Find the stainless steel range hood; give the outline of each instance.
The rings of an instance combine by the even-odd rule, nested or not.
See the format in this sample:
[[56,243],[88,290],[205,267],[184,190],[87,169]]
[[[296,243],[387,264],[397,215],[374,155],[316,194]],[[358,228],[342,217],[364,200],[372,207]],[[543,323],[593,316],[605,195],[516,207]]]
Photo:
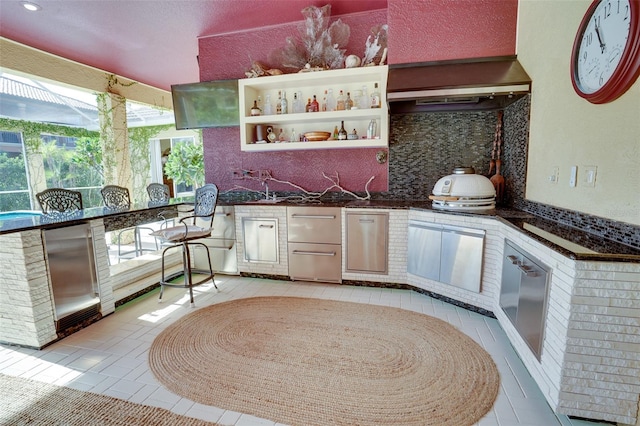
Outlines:
[[529,76],[517,60],[516,56],[497,57],[407,64],[390,65],[387,86],[387,98],[391,113],[427,112],[431,111],[500,109],[530,92],[531,80]]

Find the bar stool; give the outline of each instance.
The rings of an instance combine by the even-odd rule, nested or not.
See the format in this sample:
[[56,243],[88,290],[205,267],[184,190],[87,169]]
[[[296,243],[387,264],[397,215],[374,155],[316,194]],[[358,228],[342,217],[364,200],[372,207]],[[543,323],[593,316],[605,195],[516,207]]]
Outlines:
[[82,195],[79,191],[75,191],[62,188],[50,188],[36,194],[36,198],[41,207],[43,213],[58,212],[72,212],[83,209]]
[[[194,206],[192,215],[181,218],[178,225],[157,231],[152,234],[171,244],[162,251],[160,290],[159,300],[161,302],[165,286],[173,287],[188,288],[190,296],[190,305],[194,307],[193,287],[211,280],[215,288],[218,289],[214,280],[214,273],[208,248],[203,242],[194,241],[211,235],[218,193],[218,187],[214,184],[207,184],[196,189]],[[165,258],[167,251],[175,248],[181,248],[182,254],[182,270],[167,276],[165,272]],[[191,266],[192,255],[191,250],[197,248],[202,248],[206,250],[208,263],[208,269],[197,269]],[[205,221],[206,226],[197,226],[198,220]],[[195,281],[193,275],[205,275]]]
[[[155,230],[153,228],[141,226],[135,226],[122,229],[117,233],[118,259],[118,264],[121,258],[124,258],[134,252],[134,258],[140,255],[145,251],[157,251],[159,248],[156,240],[155,250],[142,248],[141,233],[142,229],[152,232]],[[122,210],[128,210],[131,205],[130,197],[128,188],[115,185],[106,185],[101,189],[101,193],[105,206],[110,209],[115,211]],[[133,231],[134,239],[134,249],[126,252],[122,252],[122,234],[128,231]]]

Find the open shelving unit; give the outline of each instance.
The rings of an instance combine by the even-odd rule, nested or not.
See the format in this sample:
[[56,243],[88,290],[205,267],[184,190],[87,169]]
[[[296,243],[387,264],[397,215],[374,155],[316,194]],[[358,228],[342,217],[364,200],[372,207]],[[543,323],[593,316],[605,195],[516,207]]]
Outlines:
[[[386,97],[388,66],[369,66],[363,67],[291,74],[243,79],[239,80],[240,135],[242,151],[270,151],[379,147],[388,147],[389,118]],[[260,97],[264,103],[269,94],[274,112],[279,90],[286,92],[291,111],[294,92],[301,92],[304,102],[315,95],[320,104],[325,95],[325,90],[332,89],[336,98],[341,89],[345,95],[349,92],[354,93],[366,86],[369,97],[373,91],[377,82],[381,103],[381,108],[369,108],[335,111],[328,111],[251,116],[250,111],[255,101]],[[349,134],[355,129],[360,138],[351,140],[337,140],[294,142],[256,143],[255,125],[271,126],[278,136],[281,128],[288,140],[293,130],[297,134],[314,131],[325,131],[333,133],[335,127],[340,127],[342,120],[346,129]],[[363,138],[367,133],[367,128],[373,118],[377,122],[377,133],[375,138]]]

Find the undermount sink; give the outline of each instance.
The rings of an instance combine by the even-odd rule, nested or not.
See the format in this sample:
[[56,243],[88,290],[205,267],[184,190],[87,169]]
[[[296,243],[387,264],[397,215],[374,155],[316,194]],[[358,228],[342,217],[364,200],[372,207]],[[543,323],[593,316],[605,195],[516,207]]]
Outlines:
[[245,201],[245,204],[273,204],[278,203],[284,201],[284,199],[258,199],[260,200],[255,200]]

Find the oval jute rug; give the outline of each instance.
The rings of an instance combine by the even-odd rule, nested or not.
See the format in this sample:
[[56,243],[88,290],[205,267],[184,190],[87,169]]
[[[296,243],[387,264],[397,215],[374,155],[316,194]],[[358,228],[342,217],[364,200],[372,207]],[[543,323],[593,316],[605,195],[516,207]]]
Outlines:
[[498,393],[500,380],[496,366],[488,353],[470,338],[446,322],[426,315],[397,308],[328,300],[288,297],[256,297],[225,302],[199,309],[174,323],[156,337],[149,352],[149,364],[156,378],[171,391],[199,403],[248,414],[290,425],[473,425],[490,410]]

